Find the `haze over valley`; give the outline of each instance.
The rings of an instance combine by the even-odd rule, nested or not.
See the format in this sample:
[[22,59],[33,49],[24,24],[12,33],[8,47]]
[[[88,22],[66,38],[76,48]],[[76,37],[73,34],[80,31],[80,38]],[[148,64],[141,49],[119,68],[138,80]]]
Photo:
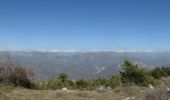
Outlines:
[[62,73],[66,73],[68,74],[70,79],[78,79],[83,78],[88,79],[97,78],[101,78],[105,77],[105,78],[118,74],[122,67],[124,60],[130,60],[143,67],[148,70],[149,69],[151,69],[155,67],[170,66],[170,52],[104,52],[100,51],[96,52],[48,52],[25,52],[20,51],[16,52],[0,52],[0,62],[4,62],[10,60],[16,63],[26,65],[36,73],[35,76],[37,80],[46,80],[50,78],[53,78]]

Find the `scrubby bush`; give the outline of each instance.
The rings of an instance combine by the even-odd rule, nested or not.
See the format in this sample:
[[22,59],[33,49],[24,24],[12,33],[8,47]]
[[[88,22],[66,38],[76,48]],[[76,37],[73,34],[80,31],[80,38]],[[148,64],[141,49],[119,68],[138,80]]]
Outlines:
[[122,83],[120,76],[112,76],[109,81],[109,85],[112,89],[113,88],[120,86]]
[[163,77],[167,77],[170,76],[170,68],[166,67],[156,67],[156,68],[151,71],[150,70],[150,75],[156,79],[159,79]]
[[166,72],[167,76],[170,76],[170,67],[162,67],[162,69]]
[[57,78],[52,79],[39,83],[38,87],[40,88],[38,89],[47,89],[54,90],[61,89],[65,87],[69,89],[75,89],[76,86],[74,81],[68,79],[68,75],[64,73],[60,74]]
[[122,82],[125,83],[134,83],[138,85],[147,86],[149,84],[153,84],[153,80],[151,78],[144,69],[140,68],[139,68],[137,64],[133,64],[133,63],[129,61],[125,61],[123,65],[123,70],[124,71],[120,72]]
[[31,82],[30,77],[33,75],[32,72],[23,65],[14,65],[10,63],[1,63],[0,66],[0,83],[5,85],[6,84],[10,85],[19,86],[27,88],[34,88],[34,84]]
[[88,88],[88,84],[89,85],[87,81],[83,79],[78,80],[76,81],[76,85],[77,89],[83,90]]
[[68,75],[64,73],[61,73],[58,78],[59,79],[63,82],[67,81],[68,79]]

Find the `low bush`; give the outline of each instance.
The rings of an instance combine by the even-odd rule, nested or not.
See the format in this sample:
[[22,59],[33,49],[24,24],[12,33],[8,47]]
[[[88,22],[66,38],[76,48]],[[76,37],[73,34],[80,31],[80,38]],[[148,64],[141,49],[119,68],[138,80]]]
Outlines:
[[166,67],[156,67],[156,68],[149,72],[151,76],[155,78],[155,79],[159,79],[163,77],[167,77],[170,76],[170,68]]
[[32,81],[31,83],[30,77],[33,75],[31,71],[27,69],[24,65],[15,65],[7,63],[1,63],[0,66],[0,83],[6,85],[21,86],[21,87],[30,88],[34,88],[34,85]]

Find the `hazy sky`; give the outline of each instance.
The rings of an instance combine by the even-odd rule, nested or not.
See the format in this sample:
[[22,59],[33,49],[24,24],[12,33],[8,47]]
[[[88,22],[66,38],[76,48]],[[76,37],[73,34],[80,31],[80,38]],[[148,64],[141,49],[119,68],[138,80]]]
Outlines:
[[130,50],[143,50],[147,49],[156,50],[170,50],[170,0],[0,0],[0,50],[43,50],[66,49],[93,50],[117,50],[121,49]]

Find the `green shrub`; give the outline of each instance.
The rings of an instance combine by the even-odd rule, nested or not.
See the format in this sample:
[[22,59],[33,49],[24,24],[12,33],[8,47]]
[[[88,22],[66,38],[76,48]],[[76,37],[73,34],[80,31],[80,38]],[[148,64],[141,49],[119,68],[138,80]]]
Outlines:
[[129,61],[125,61],[123,66],[123,70],[124,71],[120,72],[122,82],[125,83],[134,83],[138,85],[148,86],[146,85],[150,84],[153,84],[153,82],[151,78],[144,69],[140,68],[139,68],[137,64],[133,64],[133,63]]
[[122,84],[120,76],[112,76],[109,81],[109,85],[112,89],[113,88],[120,86]]
[[163,67],[159,68],[161,67],[156,67],[156,68],[151,71],[150,70],[150,75],[156,79],[160,79],[162,77],[168,77],[170,74],[170,69],[168,68]]
[[19,86],[27,88],[33,88],[33,83],[31,83],[31,81],[27,78],[23,78],[25,77],[15,75],[11,75],[8,79],[9,82],[7,83],[11,84],[15,86]]
[[81,89],[82,90],[87,89],[88,85],[88,82],[86,80],[82,79],[76,81],[76,85],[77,89]]
[[73,81],[68,79],[68,75],[67,75],[64,73],[61,74],[56,78],[45,81],[38,84],[39,86],[38,85],[39,89],[46,89],[44,90],[48,89],[53,90],[61,89],[65,87],[69,89],[75,89],[76,85],[75,86],[75,82],[73,82]]

